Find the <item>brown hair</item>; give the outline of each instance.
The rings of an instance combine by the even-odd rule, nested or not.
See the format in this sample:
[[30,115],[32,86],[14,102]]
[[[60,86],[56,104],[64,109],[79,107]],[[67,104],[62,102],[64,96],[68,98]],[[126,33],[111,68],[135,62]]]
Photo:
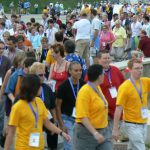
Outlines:
[[65,50],[63,45],[59,44],[55,44],[51,46],[51,47],[55,53],[60,53],[60,56],[63,57],[65,56],[64,52]]
[[136,58],[129,60],[127,64],[128,68],[131,69],[133,68],[134,63],[141,63],[143,62],[139,59]]

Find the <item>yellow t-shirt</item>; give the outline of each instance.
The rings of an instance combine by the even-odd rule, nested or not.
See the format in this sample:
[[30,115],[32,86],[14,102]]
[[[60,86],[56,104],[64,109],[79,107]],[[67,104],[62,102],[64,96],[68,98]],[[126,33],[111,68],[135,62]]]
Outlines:
[[123,47],[124,43],[124,41],[127,37],[125,29],[122,27],[121,26],[118,30],[116,27],[113,29],[113,34],[115,35],[116,39],[114,43],[113,42],[113,47]]
[[[125,121],[139,123],[146,123],[147,121],[147,119],[143,119],[142,117],[141,110],[142,107],[147,107],[148,92],[150,92],[150,78],[141,78],[142,90],[142,102],[141,104],[141,100],[135,88],[130,80],[126,80],[119,88],[118,93],[116,105],[122,106],[123,108],[123,120]],[[140,89],[140,87],[139,82],[137,82],[135,83],[138,89]]]
[[[76,105],[76,121],[77,123],[81,123],[81,118],[88,118],[93,127],[97,129],[102,128],[103,128],[107,127],[108,123],[108,109],[106,108],[105,107],[104,103],[100,97],[90,86],[91,85],[85,84],[80,90],[77,96]],[[100,90],[101,94],[102,93],[100,87],[97,88]],[[106,102],[107,104],[107,99]]]
[[46,57],[46,62],[51,65],[51,64],[55,62],[55,60],[52,55],[52,51],[50,50],[49,50]]
[[[38,127],[36,130],[35,126],[36,122],[35,121],[35,117],[28,104],[27,101],[23,100],[19,100],[12,108],[12,110],[10,116],[9,125],[17,127],[16,128],[16,135],[15,150],[40,150],[44,149],[44,144],[43,127],[43,122],[48,116],[48,112],[43,102],[40,98],[37,97],[36,100],[36,105],[35,103],[35,102],[31,102],[31,106],[32,105],[34,110],[36,110],[36,106],[37,103],[38,111]],[[38,148],[30,147],[29,144],[29,138],[31,133],[35,133],[33,132],[40,133],[40,145]]]
[[150,12],[150,6],[147,6],[146,9],[146,14],[148,15]]

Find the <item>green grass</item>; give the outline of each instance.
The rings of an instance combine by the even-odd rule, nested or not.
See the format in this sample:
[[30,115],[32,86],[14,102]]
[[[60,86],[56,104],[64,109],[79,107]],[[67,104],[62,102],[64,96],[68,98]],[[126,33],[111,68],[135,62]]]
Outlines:
[[[58,2],[60,3],[61,1],[64,5],[64,7],[65,9],[70,8],[75,8],[78,2],[78,1],[81,2],[82,2],[82,0],[29,0],[31,3],[31,8],[29,12],[32,13],[34,13],[34,7],[33,7],[36,1],[38,3],[39,7],[39,13],[41,13],[45,5],[50,3],[50,2],[54,3]],[[14,1],[14,3],[16,7],[15,7],[17,11],[17,6],[18,0],[4,0],[0,0],[0,3],[2,3],[4,7],[6,13],[10,13],[9,4],[13,1]],[[93,0],[86,0],[86,2],[94,3],[93,2],[95,1]],[[97,1],[98,3],[98,0],[94,0]],[[84,1],[85,3],[85,0]]]

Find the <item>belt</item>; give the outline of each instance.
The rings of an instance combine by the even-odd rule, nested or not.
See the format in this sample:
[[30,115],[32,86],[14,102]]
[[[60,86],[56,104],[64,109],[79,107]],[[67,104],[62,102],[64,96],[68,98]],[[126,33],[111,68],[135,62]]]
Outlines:
[[145,125],[145,123],[139,123],[133,122],[125,121],[123,122],[132,124],[141,125]]
[[[81,123],[76,123],[77,125],[81,125],[82,127],[86,127]],[[103,129],[105,128],[94,128],[97,130]]]

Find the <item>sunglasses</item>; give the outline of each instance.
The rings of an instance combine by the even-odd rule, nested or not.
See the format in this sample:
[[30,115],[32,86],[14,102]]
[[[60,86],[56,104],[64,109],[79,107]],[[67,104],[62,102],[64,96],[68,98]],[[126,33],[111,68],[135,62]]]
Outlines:
[[44,76],[45,78],[46,74],[36,74],[40,77],[43,77]]
[[4,48],[0,48],[0,50],[6,49]]

